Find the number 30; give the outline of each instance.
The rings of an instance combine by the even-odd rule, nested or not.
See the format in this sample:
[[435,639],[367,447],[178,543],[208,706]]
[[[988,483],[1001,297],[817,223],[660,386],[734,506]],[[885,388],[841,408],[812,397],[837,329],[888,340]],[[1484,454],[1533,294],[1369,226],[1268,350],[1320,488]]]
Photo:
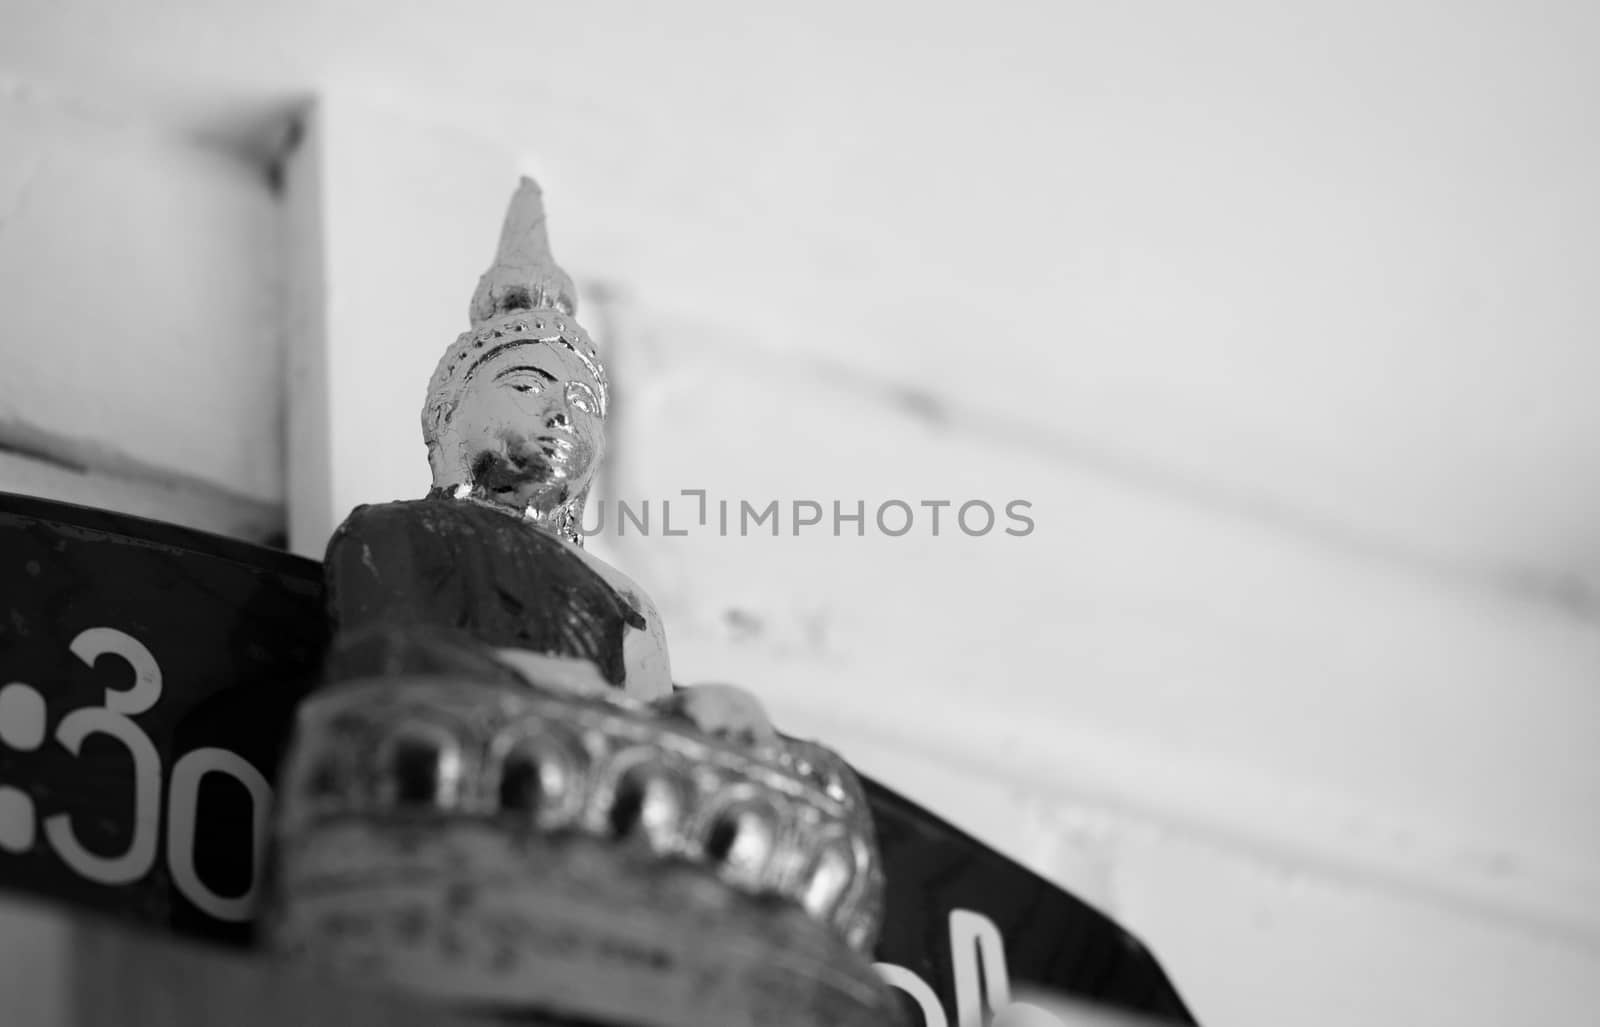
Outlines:
[[[219,919],[244,922],[253,914],[261,852],[273,795],[267,780],[252,766],[230,751],[207,747],[188,752],[175,763],[168,792],[167,858],[173,883],[196,906]],[[85,739],[94,734],[110,735],[124,746],[132,758],[135,803],[133,836],[121,855],[103,856],[89,851],[80,843],[68,814],[55,814],[44,821],[45,837],[67,865],[88,879],[110,885],[128,884],[147,875],[155,859],[159,840],[162,767],[156,747],[132,718],[151,709],[162,695],[162,674],[156,659],[139,640],[117,629],[101,627],[82,631],[69,646],[71,653],[92,668],[103,655],[114,655],[126,661],[134,673],[133,685],[125,690],[107,689],[104,706],[77,710],[62,718],[55,737],[71,754],[78,755]],[[232,897],[217,894],[200,879],[194,863],[199,783],[209,772],[230,775],[248,791],[252,807],[253,872],[251,885],[244,894]]]

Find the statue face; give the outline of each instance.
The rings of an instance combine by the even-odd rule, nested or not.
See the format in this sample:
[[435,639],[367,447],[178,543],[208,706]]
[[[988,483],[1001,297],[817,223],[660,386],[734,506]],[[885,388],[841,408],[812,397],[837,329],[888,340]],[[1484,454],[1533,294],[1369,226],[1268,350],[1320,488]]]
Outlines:
[[450,487],[469,483],[482,498],[520,509],[534,506],[548,511],[582,494],[589,484],[604,450],[604,427],[595,385],[580,358],[563,344],[517,341],[488,348],[455,385],[455,406],[429,450],[435,486]]

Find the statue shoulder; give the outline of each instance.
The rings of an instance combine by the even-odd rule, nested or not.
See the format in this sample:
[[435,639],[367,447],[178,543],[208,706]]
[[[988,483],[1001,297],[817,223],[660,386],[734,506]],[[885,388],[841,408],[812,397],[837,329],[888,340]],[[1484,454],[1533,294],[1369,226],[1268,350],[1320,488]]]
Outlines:
[[356,505],[335,530],[335,536],[372,525],[389,523],[401,520],[413,520],[425,513],[428,508],[437,504],[429,500],[409,499]]
[[651,628],[659,624],[660,616],[655,605],[646,592],[626,574],[580,547],[571,547],[586,566],[605,581],[607,585],[628,603]]
[[386,548],[385,543],[394,537],[409,535],[413,525],[418,525],[426,516],[422,500],[397,500],[397,501],[359,505],[353,508],[330,536],[326,549],[328,557],[356,542]]
[[664,698],[672,694],[672,677],[664,625],[658,609],[647,593],[627,575],[584,550],[573,547],[584,562],[631,609],[630,628],[624,637],[625,689],[631,696],[648,701]]

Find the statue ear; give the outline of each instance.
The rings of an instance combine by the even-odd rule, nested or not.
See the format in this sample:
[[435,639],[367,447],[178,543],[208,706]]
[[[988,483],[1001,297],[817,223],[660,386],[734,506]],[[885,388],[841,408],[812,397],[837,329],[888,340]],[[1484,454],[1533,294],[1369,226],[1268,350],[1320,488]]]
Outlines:
[[587,505],[591,486],[586,484],[583,489],[577,493],[569,496],[564,504],[569,520],[567,526],[581,541],[581,520]]
[[444,466],[444,449],[436,436],[427,441],[427,453],[430,470],[435,486],[450,485],[456,483],[440,479],[450,477],[448,468]]
[[434,453],[442,449],[442,437],[451,429],[458,405],[458,399],[453,397],[449,399],[440,399],[429,408],[429,422],[423,436],[430,455],[430,462],[434,457]]

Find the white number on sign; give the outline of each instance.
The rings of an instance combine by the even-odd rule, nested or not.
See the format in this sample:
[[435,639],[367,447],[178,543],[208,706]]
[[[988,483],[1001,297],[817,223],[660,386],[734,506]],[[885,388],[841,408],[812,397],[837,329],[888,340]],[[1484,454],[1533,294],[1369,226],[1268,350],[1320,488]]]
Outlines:
[[130,718],[154,706],[163,688],[160,669],[148,648],[129,635],[112,628],[93,628],[80,633],[69,646],[72,653],[92,668],[103,655],[115,655],[128,662],[134,673],[134,683],[127,691],[106,690],[105,707],[76,710],[62,719],[54,737],[75,756],[88,736],[103,733],[120,741],[133,759],[135,804],[133,834],[124,853],[109,858],[89,852],[78,840],[68,814],[55,814],[44,821],[44,835],[65,863],[81,875],[105,884],[125,884],[139,879],[149,871],[156,853],[159,829],[161,770],[159,755],[151,741]]
[[[272,800],[271,786],[253,766],[232,752],[217,748],[201,748],[183,755],[173,767],[166,797],[168,870],[177,889],[199,908],[218,919],[237,922],[248,920],[253,913]],[[70,814],[59,813],[43,819],[43,838],[67,866],[88,880],[107,885],[125,885],[143,878],[155,864],[161,832],[163,770],[156,746],[132,718],[151,710],[162,696],[163,678],[158,662],[141,642],[118,629],[99,627],[81,632],[68,647],[79,660],[93,668],[103,656],[118,656],[132,669],[133,681],[127,689],[107,689],[103,706],[75,710],[61,719],[54,739],[76,757],[89,737],[106,734],[121,744],[132,759],[134,803],[132,837],[121,854],[105,855],[92,852],[80,842]],[[198,876],[194,856],[199,817],[199,785],[207,774],[223,774],[236,780],[248,793],[252,811],[252,881],[241,896],[220,896]],[[36,750],[43,741],[44,696],[29,685],[13,681],[0,692],[0,740],[22,752]],[[0,849],[25,852],[34,844],[34,801],[19,789],[6,785],[0,794]]]
[[[960,909],[950,912],[949,931],[954,979],[957,1027],[999,1027],[1002,1023],[1025,1027],[1060,1027],[1060,1021],[1050,1014],[1031,1006],[1011,1003],[1009,979],[1003,940],[998,929],[991,920],[979,913]],[[917,973],[894,964],[878,963],[876,969],[886,982],[909,995],[917,1004],[923,1019],[922,1027],[949,1027],[949,1020],[934,990]],[[987,1019],[986,1013],[993,1013],[994,1020]]]

